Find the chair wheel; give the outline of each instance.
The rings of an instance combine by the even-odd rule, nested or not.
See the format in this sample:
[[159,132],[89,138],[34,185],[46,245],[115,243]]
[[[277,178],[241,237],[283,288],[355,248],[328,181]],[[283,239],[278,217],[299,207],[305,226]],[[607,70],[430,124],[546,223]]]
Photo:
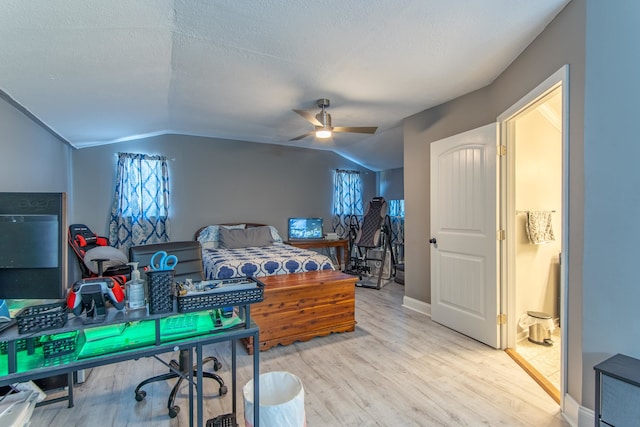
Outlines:
[[220,361],[216,360],[214,363],[213,367],[214,371],[217,371],[221,369],[222,367],[222,363]]
[[169,409],[169,413],[168,414],[170,418],[176,418],[178,414],[180,411],[180,407],[176,406],[173,406],[173,407]]
[[144,390],[140,390],[135,393],[135,400],[139,402],[143,400],[146,396],[146,392]]
[[226,385],[222,385],[219,389],[219,396],[223,396],[224,395],[228,392],[228,390]]

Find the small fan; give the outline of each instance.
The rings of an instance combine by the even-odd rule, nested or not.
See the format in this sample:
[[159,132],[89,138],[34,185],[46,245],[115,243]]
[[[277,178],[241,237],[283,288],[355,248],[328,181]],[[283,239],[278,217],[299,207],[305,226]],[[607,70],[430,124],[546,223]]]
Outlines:
[[318,99],[317,104],[322,110],[315,116],[308,112],[309,111],[292,109],[294,111],[315,126],[314,130],[291,139],[288,141],[293,141],[302,139],[308,136],[314,135],[318,138],[328,138],[332,136],[332,133],[345,133],[343,132],[370,134],[374,134],[377,130],[377,126],[371,127],[342,127],[340,126],[332,127],[331,116],[325,109],[329,107],[330,103],[329,99]]

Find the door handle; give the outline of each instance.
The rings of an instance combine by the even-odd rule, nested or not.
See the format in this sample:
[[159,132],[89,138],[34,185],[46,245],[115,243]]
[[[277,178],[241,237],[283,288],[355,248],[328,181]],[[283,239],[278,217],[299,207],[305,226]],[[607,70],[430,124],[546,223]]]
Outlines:
[[436,245],[437,243],[437,242],[436,238],[431,238],[430,240],[429,238],[429,243],[432,244]]

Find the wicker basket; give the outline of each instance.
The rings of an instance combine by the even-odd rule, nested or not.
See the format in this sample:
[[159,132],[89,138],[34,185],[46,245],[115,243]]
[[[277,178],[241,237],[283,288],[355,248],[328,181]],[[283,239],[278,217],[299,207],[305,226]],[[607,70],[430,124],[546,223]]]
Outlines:
[[19,334],[31,333],[46,330],[54,329],[62,327],[66,324],[68,316],[68,310],[66,301],[59,301],[61,302],[26,307],[18,312],[15,316]]

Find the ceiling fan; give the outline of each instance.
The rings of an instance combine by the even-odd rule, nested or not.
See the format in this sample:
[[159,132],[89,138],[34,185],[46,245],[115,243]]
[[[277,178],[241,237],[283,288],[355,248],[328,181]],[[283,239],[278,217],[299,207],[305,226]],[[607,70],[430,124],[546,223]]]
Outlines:
[[291,139],[288,141],[293,141],[302,139],[308,136],[314,135],[318,138],[325,139],[331,137],[333,133],[349,132],[354,133],[374,134],[377,130],[377,126],[371,127],[342,127],[340,126],[332,127],[331,116],[326,110],[330,104],[330,100],[323,98],[317,100],[317,105],[322,109],[319,113],[315,115],[304,110],[292,110],[315,126],[314,130]]

